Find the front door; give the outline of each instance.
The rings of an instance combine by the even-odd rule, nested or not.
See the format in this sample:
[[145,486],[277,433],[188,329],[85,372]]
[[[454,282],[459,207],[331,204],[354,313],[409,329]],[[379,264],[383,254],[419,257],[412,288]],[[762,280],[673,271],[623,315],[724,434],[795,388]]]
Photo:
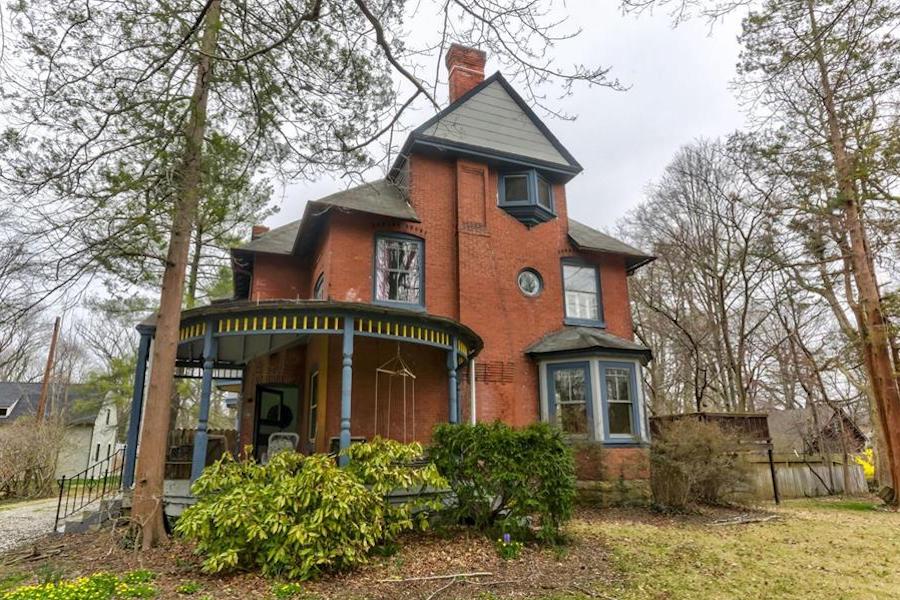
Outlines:
[[293,386],[259,385],[257,389],[256,415],[254,449],[254,454],[257,460],[265,461],[268,455],[269,438],[272,434],[281,432],[298,433],[299,418],[298,409],[299,404],[297,388]]

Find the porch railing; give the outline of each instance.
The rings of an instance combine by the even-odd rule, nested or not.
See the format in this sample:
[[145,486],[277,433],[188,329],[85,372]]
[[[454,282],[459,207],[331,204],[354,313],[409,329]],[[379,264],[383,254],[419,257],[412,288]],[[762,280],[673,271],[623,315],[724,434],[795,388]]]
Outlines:
[[58,502],[54,527],[55,532],[61,521],[94,503],[117,493],[121,488],[125,453],[124,449],[120,449],[86,468],[82,471],[70,477],[63,476],[59,481],[59,489]]

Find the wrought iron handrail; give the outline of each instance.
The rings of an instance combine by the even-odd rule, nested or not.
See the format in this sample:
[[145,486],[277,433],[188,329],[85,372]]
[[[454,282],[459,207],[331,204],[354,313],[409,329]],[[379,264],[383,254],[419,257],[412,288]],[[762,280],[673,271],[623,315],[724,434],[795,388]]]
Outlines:
[[70,477],[63,476],[59,481],[59,494],[54,529],[56,531],[60,521],[94,503],[119,491],[121,487],[125,455],[125,449],[120,449],[89,466],[80,472]]

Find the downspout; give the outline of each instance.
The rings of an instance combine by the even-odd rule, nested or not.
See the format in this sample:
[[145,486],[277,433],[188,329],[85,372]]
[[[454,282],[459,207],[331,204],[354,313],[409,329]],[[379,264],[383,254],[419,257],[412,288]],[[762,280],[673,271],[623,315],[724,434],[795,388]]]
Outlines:
[[477,423],[476,385],[475,368],[475,359],[473,358],[469,360],[468,370],[469,388],[469,405],[470,423],[473,425]]

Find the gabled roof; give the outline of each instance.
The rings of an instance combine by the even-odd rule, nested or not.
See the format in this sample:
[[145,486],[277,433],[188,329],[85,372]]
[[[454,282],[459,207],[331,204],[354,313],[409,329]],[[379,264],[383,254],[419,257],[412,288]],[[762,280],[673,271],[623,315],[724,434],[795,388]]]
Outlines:
[[560,174],[566,180],[582,171],[582,167],[499,72],[489,77],[413,131],[407,139],[392,168],[390,177],[394,177],[414,147],[462,155],[469,155],[498,162],[540,168]]
[[271,230],[235,249],[251,252],[258,252],[274,254],[290,254],[302,220],[299,219]]
[[[65,414],[65,421],[67,425],[93,425],[103,403],[91,402],[88,396],[88,389],[82,384],[73,384],[65,387],[52,383],[48,395],[48,402],[47,413],[52,408]],[[7,408],[7,414],[4,418],[0,418],[0,424],[11,422],[18,418],[25,416],[35,416],[37,409],[41,387],[41,383],[28,382],[0,382],[0,408]]]
[[403,191],[395,184],[385,179],[372,181],[308,202],[302,218],[271,230],[244,245],[231,249],[236,252],[280,254],[291,255],[300,242],[302,235],[307,232],[311,222],[332,208],[366,213],[408,221],[419,222],[419,218]]
[[[820,436],[835,449],[840,440],[840,427],[839,418],[843,418],[845,430],[850,437],[856,439],[859,445],[854,451],[858,451],[865,444],[866,436],[851,417],[843,410],[820,404],[795,409],[771,410],[768,414],[768,424],[773,446],[777,452],[795,452],[802,453],[816,450],[817,441]],[[820,432],[818,436],[815,430],[815,421],[818,421]]]
[[626,266],[629,273],[646,264],[653,261],[656,257],[645,253],[609,235],[569,218],[568,223],[568,235],[575,246],[583,250],[622,255],[626,257]]
[[598,351],[604,351],[612,353],[629,354],[639,357],[644,362],[648,362],[652,357],[650,349],[643,345],[614,335],[604,330],[588,327],[568,326],[547,335],[527,348],[525,352],[532,355],[565,354],[574,354]]

